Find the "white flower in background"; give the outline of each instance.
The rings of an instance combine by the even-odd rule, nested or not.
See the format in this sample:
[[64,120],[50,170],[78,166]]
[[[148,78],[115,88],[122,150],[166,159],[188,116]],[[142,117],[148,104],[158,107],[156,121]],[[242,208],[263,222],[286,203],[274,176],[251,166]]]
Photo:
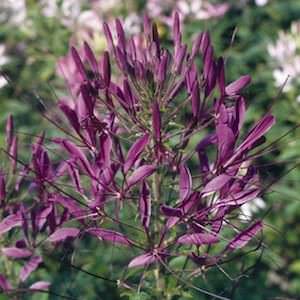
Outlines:
[[241,210],[241,214],[239,216],[240,220],[248,221],[252,218],[253,214],[257,213],[260,210],[265,208],[266,206],[266,204],[262,198],[257,197],[257,198],[245,203],[240,207]]
[[274,80],[277,87],[282,87],[284,84],[283,91],[286,92],[290,91],[293,86],[300,83],[299,79],[300,73],[300,57],[299,53],[300,47],[300,22],[296,23],[293,23],[289,32],[280,32],[277,41],[273,44],[268,45],[268,51],[271,58],[274,66],[273,73]]
[[255,4],[258,6],[265,6],[268,2],[268,0],[255,0]]
[[46,17],[55,17],[58,13],[59,10],[58,5],[56,0],[41,0],[40,3],[41,8],[42,12],[42,14]]
[[123,0],[91,0],[91,4],[93,8],[101,14],[105,14],[110,12],[118,8],[126,2]]
[[[6,48],[4,44],[0,44],[0,69],[1,71],[1,67],[7,63],[8,63],[9,59],[5,54]],[[7,83],[7,81],[3,75],[2,77],[0,73],[0,88],[4,87]]]
[[227,12],[229,8],[229,4],[225,3],[217,4],[213,4],[206,0],[176,0],[172,1],[168,0],[167,1],[157,0],[148,0],[146,8],[147,8],[148,14],[152,17],[159,17],[168,24],[171,22],[169,18],[170,14],[174,9],[180,12],[180,13],[183,18],[190,17],[190,18],[202,20],[221,17]]
[[137,34],[141,32],[142,21],[140,17],[135,13],[130,13],[124,20],[124,28],[125,32],[129,34],[129,35],[133,35]]
[[0,22],[9,24],[15,26],[17,26],[23,24],[26,18],[27,11],[26,10],[26,5],[25,0],[0,0]]

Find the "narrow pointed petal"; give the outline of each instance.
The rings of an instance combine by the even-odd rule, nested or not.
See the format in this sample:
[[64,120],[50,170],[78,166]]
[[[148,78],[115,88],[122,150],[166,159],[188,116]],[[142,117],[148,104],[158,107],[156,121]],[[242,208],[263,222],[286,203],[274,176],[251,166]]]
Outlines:
[[49,236],[47,240],[54,243],[55,242],[59,242],[63,241],[68,238],[76,238],[80,232],[80,230],[76,228],[70,228],[64,227],[66,228],[61,228],[56,230],[54,233]]
[[50,282],[43,281],[39,281],[37,282],[36,282],[29,287],[29,289],[34,290],[48,290],[51,284]]
[[22,220],[20,214],[13,214],[15,215],[10,215],[3,219],[0,223],[0,235],[7,232],[11,230],[12,228],[21,226],[22,224]]
[[2,252],[4,255],[13,259],[20,259],[29,257],[32,255],[32,251],[28,249],[24,248],[10,247],[5,247],[7,248],[2,248]]
[[138,139],[131,147],[128,152],[126,160],[124,166],[124,172],[127,173],[127,172],[133,165],[139,157],[144,150],[147,145],[148,145],[149,141],[149,134],[145,134],[145,135]]
[[146,178],[153,174],[156,169],[157,168],[152,165],[143,165],[134,171],[127,181],[127,187],[128,189],[140,182],[144,180]]
[[157,258],[151,253],[148,253],[138,256],[131,260],[128,266],[128,268],[141,267],[147,266],[157,261]]
[[12,287],[9,281],[1,274],[0,275],[0,288],[5,292],[6,292],[12,289]]
[[177,241],[177,243],[191,245],[199,245],[197,246],[204,245],[213,244],[219,242],[219,238],[216,235],[207,233],[196,233],[192,234],[186,234],[180,237]]
[[84,41],[84,49],[85,55],[90,64],[93,71],[93,72],[97,73],[98,71],[98,64],[94,54],[92,50],[86,41],[85,43]]
[[190,171],[186,164],[182,164],[180,165],[179,182],[180,197],[181,201],[182,201],[188,197],[190,195],[192,186],[192,179]]
[[211,192],[215,192],[221,189],[224,185],[228,183],[228,182],[232,177],[226,174],[222,174],[215,177],[207,183],[204,187],[202,191],[202,194],[210,193]]
[[243,248],[258,232],[262,230],[263,226],[263,225],[262,221],[258,221],[245,230],[240,233],[227,245],[226,250],[233,250]]
[[227,95],[232,96],[236,95],[237,94],[244,88],[248,85],[249,85],[251,81],[251,77],[248,75],[243,75],[245,76],[241,76],[240,78],[226,86],[225,90]]
[[39,265],[42,261],[42,258],[39,256],[33,256],[22,268],[20,271],[20,275],[19,275],[22,282],[24,282],[30,275],[33,272],[37,269]]
[[87,77],[83,63],[77,51],[73,46],[71,49],[71,53],[75,64],[78,72],[79,72],[80,75],[82,80],[87,80]]
[[118,232],[112,230],[100,228],[90,228],[85,231],[88,233],[95,236],[101,240],[112,242],[113,244],[117,244],[129,246],[133,243],[126,237],[126,236]]

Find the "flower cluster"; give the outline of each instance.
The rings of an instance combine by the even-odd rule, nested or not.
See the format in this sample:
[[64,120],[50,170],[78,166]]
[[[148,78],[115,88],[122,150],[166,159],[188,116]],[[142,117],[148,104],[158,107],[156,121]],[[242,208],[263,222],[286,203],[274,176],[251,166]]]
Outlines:
[[[97,238],[100,243],[107,243],[114,247],[127,247],[133,255],[125,264],[130,268],[152,269],[158,266],[171,270],[168,264],[173,257],[184,256],[195,267],[209,268],[223,262],[226,257],[238,249],[242,248],[262,230],[263,222],[259,220],[240,228],[235,212],[240,212],[240,207],[258,197],[262,190],[256,169],[251,164],[256,155],[253,150],[265,141],[264,136],[274,123],[274,117],[268,114],[256,123],[245,137],[241,139],[241,132],[245,117],[246,107],[241,91],[250,83],[250,77],[245,75],[230,83],[226,83],[224,59],[216,58],[209,34],[205,32],[199,33],[190,50],[183,42],[178,13],[174,13],[172,31],[173,49],[166,49],[162,46],[156,25],[151,23],[148,17],[144,18],[142,35],[127,37],[119,19],[115,21],[116,40],[112,35],[110,27],[104,22],[103,28],[109,49],[98,59],[86,42],[81,53],[71,47],[70,52],[74,72],[64,73],[72,97],[58,101],[59,113],[50,119],[62,132],[61,136],[48,138],[42,133],[32,145],[30,162],[26,163],[17,155],[18,145],[12,118],[8,119],[6,133],[8,146],[5,152],[10,160],[10,167],[2,170],[0,181],[1,211],[0,236],[8,236],[7,243],[1,248],[3,256],[23,262],[17,284],[22,284],[43,262],[43,246],[50,244],[63,247],[66,240],[71,241],[86,236]],[[0,282],[1,288],[6,292],[12,287],[3,273]],[[49,283],[36,283],[44,288]],[[124,283],[130,278],[121,278]]]

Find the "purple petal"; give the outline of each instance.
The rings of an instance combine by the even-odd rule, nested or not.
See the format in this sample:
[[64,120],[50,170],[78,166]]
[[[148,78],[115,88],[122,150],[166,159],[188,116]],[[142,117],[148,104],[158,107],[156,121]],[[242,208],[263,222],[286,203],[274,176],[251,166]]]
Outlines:
[[16,215],[10,215],[3,219],[0,224],[0,235],[4,233],[9,231],[10,230],[15,227],[21,226],[22,224],[21,216],[18,214],[14,214]]
[[251,77],[248,75],[243,75],[245,76],[241,76],[240,78],[226,86],[225,90],[227,95],[232,96],[237,94],[245,87],[251,82]]
[[244,191],[234,194],[232,194],[221,200],[220,202],[216,203],[215,208],[230,206],[238,206],[242,205],[247,202],[252,200],[257,197],[260,192],[260,190],[258,189],[254,189],[252,190],[248,190]]
[[128,171],[133,165],[139,157],[141,153],[142,153],[149,142],[149,134],[145,134],[145,135],[138,139],[131,147],[128,152],[126,160],[124,166],[124,172],[127,173]]
[[24,266],[20,271],[20,280],[24,282],[29,276],[32,272],[36,270],[39,265],[42,261],[42,258],[39,256],[33,256]]
[[216,235],[207,233],[196,233],[192,234],[186,234],[180,237],[180,238],[176,241],[181,244],[196,245],[213,244],[219,242],[219,238]]
[[60,101],[58,105],[62,112],[64,113],[68,120],[71,125],[77,133],[80,133],[80,126],[78,118],[76,112],[68,106],[65,102],[61,101]]
[[49,236],[47,240],[51,242],[59,242],[64,240],[68,238],[76,238],[78,235],[80,231],[79,229],[75,228],[59,228],[61,229],[57,229],[54,233]]
[[192,186],[192,179],[190,171],[186,164],[181,164],[180,166],[179,183],[180,197],[181,201],[182,201],[188,197],[190,195]]
[[36,282],[29,287],[29,289],[34,290],[48,290],[50,285],[52,284],[49,282],[43,281],[39,281],[37,282]]
[[156,169],[153,165],[144,165],[136,169],[128,179],[127,181],[127,185],[128,189],[135,185],[146,178],[153,174]]
[[124,235],[118,232],[112,230],[99,228],[90,228],[85,231],[95,236],[101,240],[109,241],[113,243],[114,244],[119,244],[128,246],[132,244],[132,242]]
[[86,172],[92,176],[93,176],[93,171],[85,155],[76,145],[69,141],[65,139],[64,138],[61,142],[62,146],[76,159],[80,161],[81,166]]
[[161,212],[168,217],[178,217],[178,218],[182,217],[182,210],[179,208],[173,208],[166,205],[161,205],[160,208]]
[[73,46],[71,49],[71,53],[75,64],[78,72],[80,75],[82,80],[87,80],[87,78],[84,66],[80,57],[77,51]]
[[32,255],[32,251],[28,249],[24,248],[10,247],[6,247],[8,248],[2,248],[2,251],[5,256],[15,259],[17,259],[29,257]]
[[234,135],[232,129],[230,128],[226,125],[221,123],[222,124],[217,124],[216,128],[216,132],[218,141],[218,163],[221,164],[224,162],[231,156],[234,149],[235,140],[236,140]]
[[145,229],[147,230],[149,229],[151,214],[151,197],[150,192],[145,182],[143,182],[140,194],[139,203],[139,210],[141,222]]
[[46,222],[47,220],[47,218],[51,212],[53,208],[53,207],[54,206],[50,205],[44,209],[38,214],[37,219],[38,224],[38,228],[41,229]]
[[145,254],[138,256],[131,260],[128,266],[128,268],[140,267],[147,266],[150,264],[151,264],[156,261],[157,261],[157,257],[155,257],[152,253],[148,253],[146,254]]
[[271,115],[266,115],[251,129],[248,135],[244,141],[238,148],[237,152],[241,152],[247,149],[248,149],[260,138],[275,124],[275,117]]
[[215,177],[207,183],[204,187],[202,191],[202,194],[213,192],[215,192],[221,189],[232,177],[226,174],[222,174]]
[[94,54],[87,42],[84,42],[84,49],[85,55],[91,66],[92,70],[96,73],[98,72],[98,64]]
[[226,250],[232,250],[239,249],[245,246],[258,232],[262,230],[263,226],[263,225],[262,221],[258,221],[248,228],[240,233],[227,245]]
[[12,289],[12,287],[9,281],[1,274],[0,275],[0,287],[4,292],[8,291]]

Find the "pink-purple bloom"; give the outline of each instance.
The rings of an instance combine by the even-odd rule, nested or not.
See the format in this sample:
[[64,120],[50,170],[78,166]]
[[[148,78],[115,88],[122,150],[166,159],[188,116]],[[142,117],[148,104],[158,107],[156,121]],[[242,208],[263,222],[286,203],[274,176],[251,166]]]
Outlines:
[[[169,51],[162,46],[157,28],[145,15],[144,34],[138,38],[126,36],[121,20],[115,21],[116,41],[112,37],[111,28],[105,23],[103,29],[106,36],[109,51],[98,58],[86,42],[81,50],[71,48],[69,55],[60,64],[72,97],[66,101],[61,99],[57,105],[63,125],[63,136],[47,138],[42,133],[32,145],[30,161],[25,163],[19,160],[17,154],[18,145],[11,116],[7,122],[7,154],[12,162],[14,173],[17,164],[20,176],[30,182],[28,189],[33,196],[32,202],[22,201],[14,203],[6,201],[8,187],[5,173],[0,173],[1,236],[15,229],[16,244],[7,244],[2,249],[3,254],[10,258],[27,261],[20,272],[20,282],[25,281],[41,264],[43,259],[37,249],[48,243],[63,247],[66,241],[71,243],[80,237],[89,236],[112,246],[125,246],[131,248],[132,258],[124,264],[130,268],[138,267],[150,268],[158,264],[166,265],[173,256],[184,255],[197,265],[211,267],[222,261],[226,255],[247,245],[264,228],[261,219],[236,233],[236,225],[231,225],[229,217],[244,204],[255,199],[261,192],[257,170],[251,165],[254,150],[262,143],[262,139],[276,121],[271,114],[267,114],[252,127],[246,136],[242,138],[241,131],[245,119],[246,105],[241,91],[250,83],[250,77],[245,75],[231,83],[226,82],[224,59],[216,57],[208,32],[201,33],[193,43],[191,51],[183,42],[179,15],[174,13],[172,36],[173,48]],[[190,150],[189,143],[191,138],[198,137],[199,130],[203,134],[196,147]],[[131,212],[132,218],[127,227],[122,219],[122,210]],[[31,288],[43,289],[48,287],[48,283],[35,283]],[[48,149],[49,142],[59,154],[56,158]],[[9,289],[9,284],[0,276],[2,289]],[[191,159],[198,159],[198,168],[192,168]],[[188,118],[182,118],[180,111],[185,108]],[[219,251],[218,255],[208,252],[215,247]],[[202,60],[202,68],[197,67],[196,60]],[[64,182],[68,182],[70,189],[62,188]],[[208,155],[213,148],[215,155]]]

